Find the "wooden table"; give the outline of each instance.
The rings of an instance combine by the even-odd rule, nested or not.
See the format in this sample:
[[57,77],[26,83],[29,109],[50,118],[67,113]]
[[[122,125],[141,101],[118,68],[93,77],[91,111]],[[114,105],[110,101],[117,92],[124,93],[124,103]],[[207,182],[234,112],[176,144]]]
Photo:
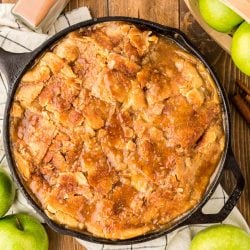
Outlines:
[[[137,17],[157,22],[172,27],[179,28],[186,33],[191,40],[200,50],[205,56],[215,71],[220,81],[224,86],[229,95],[236,92],[237,89],[234,83],[235,79],[239,79],[250,87],[250,78],[240,72],[234,65],[230,57],[211,39],[204,32],[195,21],[182,0],[110,0],[71,0],[67,7],[67,11],[82,6],[88,6],[93,17],[109,16],[119,15]],[[231,105],[232,123],[232,146],[246,180],[246,186],[242,196],[238,204],[238,207],[250,225],[250,206],[249,202],[250,194],[250,128]],[[50,240],[50,250],[80,250],[85,249],[71,237],[60,235],[47,228]],[[226,175],[223,181],[225,189],[229,191],[233,186],[234,182],[230,175]],[[15,0],[4,0],[1,2],[15,2]]]

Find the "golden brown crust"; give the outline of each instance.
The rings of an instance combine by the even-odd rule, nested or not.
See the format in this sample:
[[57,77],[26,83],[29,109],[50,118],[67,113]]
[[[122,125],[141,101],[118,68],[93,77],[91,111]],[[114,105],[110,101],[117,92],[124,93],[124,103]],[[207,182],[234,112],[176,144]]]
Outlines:
[[24,75],[16,93],[11,113],[11,134],[13,154],[25,182],[50,218],[66,226],[80,230],[87,230],[97,236],[113,239],[124,239],[143,234],[167,224],[193,207],[199,202],[220,159],[224,146],[224,133],[222,123],[222,113],[217,90],[207,71],[201,63],[169,40],[152,35],[150,31],[142,31],[130,24],[119,22],[110,22],[75,31],[57,43],[51,51],[47,52],[40,58],[35,66]]

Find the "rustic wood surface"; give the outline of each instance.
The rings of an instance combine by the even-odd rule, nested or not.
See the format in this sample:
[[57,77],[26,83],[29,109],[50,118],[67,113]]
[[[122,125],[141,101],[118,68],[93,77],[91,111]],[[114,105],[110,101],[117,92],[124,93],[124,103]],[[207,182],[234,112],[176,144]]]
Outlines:
[[[238,91],[239,91],[234,83],[236,79],[239,79],[250,87],[250,78],[240,72],[234,65],[229,55],[222,50],[213,40],[208,37],[195,21],[185,5],[183,0],[121,0],[71,0],[66,9],[69,10],[82,6],[88,6],[93,17],[98,17],[110,15],[120,15],[138,17],[157,22],[172,27],[179,28],[186,33],[191,40],[200,50],[205,56],[210,64],[211,64],[219,79],[225,88],[229,96]],[[250,225],[250,206],[249,202],[250,194],[250,128],[231,104],[231,109],[232,131],[231,135],[232,139],[232,146],[246,181],[246,186],[238,204],[238,207]],[[50,240],[50,250],[83,250],[84,248],[77,243],[76,240],[71,237],[60,235],[47,228]],[[230,175],[226,175],[223,179],[223,185],[227,191],[233,188],[234,182]],[[1,2],[15,2],[15,0],[2,0]]]

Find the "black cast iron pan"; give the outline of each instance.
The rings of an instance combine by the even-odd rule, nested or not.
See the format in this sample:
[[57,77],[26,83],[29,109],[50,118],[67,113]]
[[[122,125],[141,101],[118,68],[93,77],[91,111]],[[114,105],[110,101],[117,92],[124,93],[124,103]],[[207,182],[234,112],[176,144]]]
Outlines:
[[[215,223],[222,222],[229,214],[236,204],[240,196],[244,186],[244,179],[239,168],[231,149],[230,142],[230,126],[229,107],[225,92],[210,67],[206,62],[202,55],[194,47],[189,41],[183,33],[176,29],[164,26],[148,21],[136,18],[122,17],[104,17],[79,23],[63,30],[45,42],[34,51],[29,53],[11,53],[0,49],[0,69],[7,79],[9,86],[7,102],[4,117],[4,127],[3,131],[5,151],[9,167],[19,188],[32,206],[42,217],[47,224],[56,232],[75,237],[92,242],[106,244],[122,245],[127,244],[133,244],[151,240],[166,234],[172,231],[178,227],[190,224],[209,223]],[[43,211],[38,205],[35,200],[25,187],[19,174],[12,156],[9,131],[9,119],[10,111],[14,95],[20,80],[25,71],[33,64],[35,59],[42,53],[49,48],[59,39],[71,32],[82,27],[86,27],[95,24],[109,21],[122,21],[129,22],[141,27],[152,31],[159,35],[165,36],[173,40],[187,51],[198,58],[206,67],[210,73],[218,89],[219,94],[221,98],[224,115],[224,126],[226,138],[225,148],[220,162],[205,194],[199,204],[182,216],[178,218],[163,228],[135,238],[124,240],[110,240],[96,237],[86,232],[81,232],[71,229],[67,229],[49,219]],[[216,214],[203,214],[202,209],[215,190],[219,183],[222,175],[225,170],[231,171],[236,180],[236,184],[233,190],[223,208]]]

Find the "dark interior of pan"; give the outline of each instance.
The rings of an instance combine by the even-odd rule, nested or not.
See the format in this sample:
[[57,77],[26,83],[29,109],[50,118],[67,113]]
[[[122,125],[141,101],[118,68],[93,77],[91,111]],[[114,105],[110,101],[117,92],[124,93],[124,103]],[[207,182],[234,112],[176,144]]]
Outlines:
[[[231,211],[235,205],[244,187],[244,181],[239,168],[230,148],[230,132],[229,111],[227,99],[224,91],[210,66],[206,62],[202,55],[199,52],[189,41],[183,33],[176,29],[165,26],[141,19],[125,17],[104,17],[83,22],[72,26],[60,32],[48,40],[34,51],[30,53],[16,54],[0,50],[0,68],[5,75],[9,83],[9,90],[4,119],[4,143],[7,160],[11,171],[19,188],[32,206],[42,217],[49,226],[57,232],[75,237],[92,242],[106,244],[118,244],[116,245],[133,244],[151,240],[166,234],[172,231],[178,227],[190,224],[203,223],[214,223],[223,221]],[[210,73],[217,87],[222,104],[224,119],[224,127],[226,139],[225,148],[220,161],[215,172],[212,177],[206,192],[199,204],[192,209],[161,229],[131,239],[119,240],[113,240],[96,237],[87,232],[69,229],[50,220],[40,207],[31,193],[27,189],[23,183],[22,179],[18,172],[12,156],[9,132],[9,118],[12,102],[16,89],[21,78],[24,73],[44,51],[48,49],[57,41],[69,33],[82,27],[87,27],[98,23],[112,21],[125,21],[136,25],[143,29],[151,30],[158,35],[164,36],[174,41],[180,46],[187,51],[198,58],[205,66]],[[236,180],[236,184],[232,193],[222,209],[216,214],[202,214],[202,208],[208,200],[215,190],[219,183],[223,170],[231,170]]]

